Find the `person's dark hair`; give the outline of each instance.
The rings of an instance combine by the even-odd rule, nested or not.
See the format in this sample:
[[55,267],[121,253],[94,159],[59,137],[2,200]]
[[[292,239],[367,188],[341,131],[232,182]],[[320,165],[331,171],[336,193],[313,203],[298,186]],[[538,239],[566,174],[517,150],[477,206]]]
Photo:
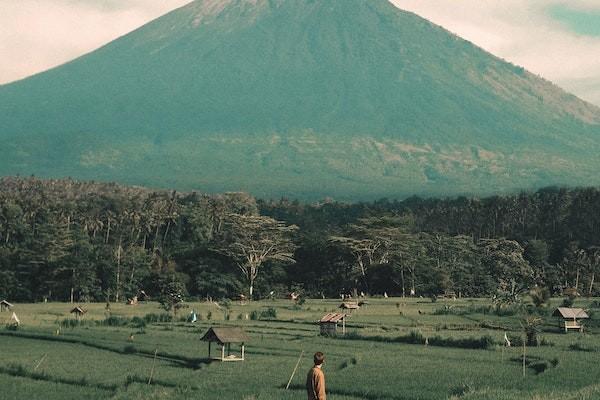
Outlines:
[[314,364],[316,365],[320,365],[324,362],[325,358],[324,354],[321,352],[316,352],[314,355]]

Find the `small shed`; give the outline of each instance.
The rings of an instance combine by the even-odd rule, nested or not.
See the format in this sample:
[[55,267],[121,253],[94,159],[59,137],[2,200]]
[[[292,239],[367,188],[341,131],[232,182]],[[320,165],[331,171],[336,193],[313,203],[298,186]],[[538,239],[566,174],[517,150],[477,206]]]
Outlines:
[[142,301],[142,302],[151,300],[150,299],[150,296],[148,295],[147,294],[144,290],[140,290],[140,291],[137,297],[138,297],[138,301]]
[[81,319],[83,316],[87,311],[82,308],[79,306],[77,306],[70,311],[71,314],[74,314],[77,320]]
[[[245,343],[249,341],[250,339],[243,329],[238,327],[211,327],[200,340],[208,342],[208,357],[211,358],[211,343],[216,343],[221,347],[220,356],[213,359],[223,361],[244,361],[245,357]],[[239,344],[241,350],[240,357],[231,354],[231,344]]]
[[359,304],[352,302],[343,302],[339,307],[339,308],[345,310],[349,310],[351,313],[353,310],[357,310],[360,308]]
[[338,325],[341,321],[342,327],[342,334],[346,334],[345,323],[345,319],[347,316],[346,314],[338,313],[328,313],[322,317],[319,321],[320,327],[320,334],[326,336],[333,336],[337,334]]
[[0,301],[0,311],[8,311],[12,309],[14,305],[5,300],[1,300],[3,301]]
[[560,317],[559,327],[564,329],[566,334],[569,329],[578,330],[583,333],[584,326],[580,322],[580,320],[585,319],[589,319],[589,315],[582,308],[576,308],[558,307],[552,315],[556,317]]

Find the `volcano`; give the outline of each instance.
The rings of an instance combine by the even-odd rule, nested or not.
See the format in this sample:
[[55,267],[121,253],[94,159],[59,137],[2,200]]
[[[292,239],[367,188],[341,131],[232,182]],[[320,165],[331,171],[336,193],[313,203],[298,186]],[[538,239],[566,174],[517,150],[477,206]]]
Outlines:
[[79,178],[208,192],[245,191],[257,196],[317,199],[327,196],[346,201],[417,195],[491,194],[552,185],[600,185],[597,169],[600,146],[600,110],[520,67],[504,61],[416,15],[400,10],[386,0],[198,0],[159,18],[97,50],[44,73],[0,87],[0,174]]

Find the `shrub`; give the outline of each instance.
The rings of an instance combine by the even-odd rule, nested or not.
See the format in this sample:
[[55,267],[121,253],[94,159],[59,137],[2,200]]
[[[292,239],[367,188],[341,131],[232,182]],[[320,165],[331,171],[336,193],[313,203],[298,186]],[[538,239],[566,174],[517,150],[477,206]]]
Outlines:
[[[496,344],[491,336],[485,335],[479,338],[443,338],[439,336],[435,336],[427,340],[430,346],[448,347],[470,349],[488,349]],[[381,342],[396,343],[419,344],[424,344],[426,340],[422,333],[415,330],[404,336],[391,337],[377,336],[364,336],[356,332],[350,332],[340,338],[347,340],[363,340]]]
[[473,391],[473,387],[472,383],[464,382],[455,387],[451,388],[450,392],[450,396],[461,397]]
[[574,343],[570,345],[569,346],[569,350],[574,351],[591,352],[595,352],[595,349],[588,347],[585,346],[579,343]]
[[123,353],[126,354],[132,354],[137,353],[137,350],[135,346],[131,345],[126,345],[123,349]]
[[528,365],[528,367],[534,370],[536,374],[538,374],[543,373],[547,368],[548,370],[549,365],[547,361],[536,361],[538,362],[534,362]]
[[253,320],[257,320],[259,319],[259,315],[258,311],[255,310],[250,313],[250,319]]
[[265,310],[261,311],[260,314],[259,319],[273,319],[277,318],[277,311],[274,307],[270,307]]
[[488,349],[496,344],[495,343],[492,337],[488,335],[485,335],[478,338],[471,337],[467,338],[442,338],[438,336],[429,339],[429,344],[433,346],[448,347],[452,347],[470,349]]
[[63,328],[70,328],[72,329],[76,327],[80,326],[84,324],[84,321],[81,321],[76,319],[66,318],[68,319],[64,319],[60,322],[60,326]]
[[530,292],[530,296],[536,308],[540,308],[549,302],[551,295],[549,288],[538,287],[534,287]]
[[155,323],[168,322],[172,322],[173,318],[172,314],[164,313],[159,314],[151,313],[150,314],[146,314],[143,318],[146,323]]
[[417,344],[421,344],[425,343],[425,339],[423,335],[420,331],[414,330],[412,330],[407,337],[407,343]]
[[107,326],[124,326],[129,324],[130,320],[129,319],[117,316],[109,316],[99,323],[102,325]]
[[145,328],[146,326],[146,321],[143,319],[137,316],[135,316],[131,319],[131,323],[132,327],[139,329]]
[[574,298],[569,297],[565,297],[567,298],[564,298],[562,303],[562,307],[571,307],[574,303]]

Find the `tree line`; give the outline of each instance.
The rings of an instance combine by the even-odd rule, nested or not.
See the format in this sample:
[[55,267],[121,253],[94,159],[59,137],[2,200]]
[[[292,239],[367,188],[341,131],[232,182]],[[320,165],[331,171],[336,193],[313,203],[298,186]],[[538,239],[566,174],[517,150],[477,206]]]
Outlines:
[[309,204],[294,200],[258,200],[245,193],[207,194],[157,190],[106,183],[10,177],[0,179],[0,297],[21,301],[126,301],[143,291],[154,297],[176,282],[193,298],[278,297],[294,292],[313,297],[366,293],[411,296],[433,296],[446,293],[458,296],[497,296],[513,298],[534,287],[545,288],[555,295],[569,290],[584,295],[596,294],[596,274],[600,265],[600,191],[596,188],[546,188],[538,191],[484,198],[469,198],[384,200],[348,204],[329,200]]

